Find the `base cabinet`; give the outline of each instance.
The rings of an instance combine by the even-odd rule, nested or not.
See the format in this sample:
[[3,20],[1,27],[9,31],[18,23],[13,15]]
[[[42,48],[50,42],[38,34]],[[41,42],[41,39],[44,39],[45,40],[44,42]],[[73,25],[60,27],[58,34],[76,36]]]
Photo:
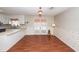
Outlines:
[[[0,39],[0,50],[1,52],[5,51],[6,45],[6,36],[1,36]],[[7,42],[7,44],[8,44],[8,43]]]
[[23,31],[18,31],[18,32],[7,35],[0,38],[0,51],[7,51],[9,49],[20,40],[22,39],[24,35]]

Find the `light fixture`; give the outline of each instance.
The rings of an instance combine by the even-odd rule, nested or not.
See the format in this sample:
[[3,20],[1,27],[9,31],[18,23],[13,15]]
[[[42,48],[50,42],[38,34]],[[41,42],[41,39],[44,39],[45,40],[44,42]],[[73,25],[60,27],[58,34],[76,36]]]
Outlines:
[[55,27],[57,25],[53,24],[52,23],[52,27]]
[[38,15],[42,15],[43,11],[42,12],[42,7],[39,7]]
[[39,7],[39,9],[37,13],[37,15],[35,21],[36,22],[40,23],[41,22],[42,23],[46,22],[46,21],[43,15],[42,7]]

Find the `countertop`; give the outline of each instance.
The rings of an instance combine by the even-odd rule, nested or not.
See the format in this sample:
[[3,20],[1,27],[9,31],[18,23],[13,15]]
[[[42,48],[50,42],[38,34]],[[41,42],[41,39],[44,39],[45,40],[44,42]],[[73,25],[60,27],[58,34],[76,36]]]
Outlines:
[[20,31],[22,29],[6,29],[6,31],[4,32],[0,32],[0,36],[9,35],[16,32]]

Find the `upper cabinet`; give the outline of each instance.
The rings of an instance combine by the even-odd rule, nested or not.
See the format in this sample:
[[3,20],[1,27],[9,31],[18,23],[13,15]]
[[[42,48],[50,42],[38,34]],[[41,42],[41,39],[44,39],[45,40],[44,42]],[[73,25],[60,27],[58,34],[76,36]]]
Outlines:
[[0,14],[0,21],[4,24],[8,24],[9,22],[9,16],[2,14]]
[[25,24],[25,16],[23,15],[10,15],[10,18],[14,18],[12,19],[17,18],[19,20],[20,24]]
[[0,14],[0,21],[4,24],[9,24],[10,19],[13,18],[17,18],[18,19],[20,24],[25,24],[25,16],[23,15],[8,15]]

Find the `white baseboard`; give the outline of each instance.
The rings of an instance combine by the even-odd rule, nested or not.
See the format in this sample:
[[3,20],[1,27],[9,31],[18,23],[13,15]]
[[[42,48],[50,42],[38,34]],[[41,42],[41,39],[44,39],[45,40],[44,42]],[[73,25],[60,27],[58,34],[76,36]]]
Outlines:
[[70,31],[64,30],[66,29],[56,28],[55,31],[54,35],[57,37],[66,44],[76,51],[79,51],[79,37],[78,33]]

